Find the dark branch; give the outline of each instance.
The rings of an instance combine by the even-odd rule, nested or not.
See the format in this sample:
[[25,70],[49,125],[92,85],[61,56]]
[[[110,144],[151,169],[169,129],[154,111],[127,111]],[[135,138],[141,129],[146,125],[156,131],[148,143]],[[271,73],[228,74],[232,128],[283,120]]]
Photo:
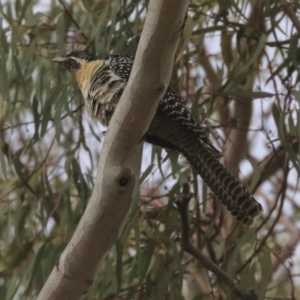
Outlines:
[[[59,0],[59,1],[63,7],[65,11],[65,12],[71,21],[75,26],[78,30],[82,30],[81,29],[79,25],[73,17],[72,15],[63,1],[64,0]],[[81,34],[85,41],[87,41],[88,40],[84,33],[81,33]]]
[[182,231],[181,238],[181,246],[183,250],[191,255],[195,258],[201,263],[203,267],[212,272],[217,277],[219,281],[226,285],[239,299],[246,300],[257,300],[258,298],[253,289],[248,292],[243,291],[224,271],[215,264],[201,252],[191,245],[189,238],[189,225],[188,208],[189,202],[192,197],[188,183],[183,185],[183,191],[180,199],[176,202],[181,218]]

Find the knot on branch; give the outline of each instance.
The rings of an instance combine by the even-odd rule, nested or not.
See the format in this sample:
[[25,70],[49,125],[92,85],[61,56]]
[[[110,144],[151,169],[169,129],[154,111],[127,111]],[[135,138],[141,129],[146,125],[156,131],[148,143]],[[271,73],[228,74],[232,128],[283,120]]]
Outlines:
[[118,189],[124,190],[128,189],[127,188],[130,184],[133,176],[131,170],[128,168],[123,167],[122,169],[121,167],[116,178],[116,184],[118,187]]
[[128,183],[129,182],[128,178],[124,178],[124,177],[120,179],[119,182],[120,186],[125,187]]

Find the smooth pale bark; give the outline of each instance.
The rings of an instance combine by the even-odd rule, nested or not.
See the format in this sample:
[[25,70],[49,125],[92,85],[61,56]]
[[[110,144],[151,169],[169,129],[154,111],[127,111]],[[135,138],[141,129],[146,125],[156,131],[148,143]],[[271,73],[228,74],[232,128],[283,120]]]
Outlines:
[[175,5],[173,0],[166,0],[162,1],[150,0],[148,11],[144,28],[129,81],[111,121],[100,157],[94,189],[86,210],[71,240],[62,254],[39,295],[37,300],[56,299],[80,299],[87,291],[97,273],[99,263],[106,253],[118,239],[121,233],[131,205],[132,200],[137,190],[140,171],[142,147],[142,139],[155,113],[158,103],[162,98],[169,83],[176,51],[184,24],[188,1],[184,0],[177,0]]

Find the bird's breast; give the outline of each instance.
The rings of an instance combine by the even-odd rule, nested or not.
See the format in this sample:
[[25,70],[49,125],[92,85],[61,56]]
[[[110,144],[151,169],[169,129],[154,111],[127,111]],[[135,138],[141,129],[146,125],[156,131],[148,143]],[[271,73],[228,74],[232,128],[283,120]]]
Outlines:
[[84,100],[86,101],[88,94],[90,83],[94,75],[94,74],[101,66],[102,65],[100,60],[96,60],[94,61],[82,63],[80,69],[76,72],[75,76],[80,88],[83,95]]
[[83,65],[77,73],[76,77],[85,101],[85,105],[88,113],[94,118],[99,120],[103,125],[108,126],[110,119],[126,85],[126,82],[111,69],[109,60],[100,60],[93,62],[89,62]]

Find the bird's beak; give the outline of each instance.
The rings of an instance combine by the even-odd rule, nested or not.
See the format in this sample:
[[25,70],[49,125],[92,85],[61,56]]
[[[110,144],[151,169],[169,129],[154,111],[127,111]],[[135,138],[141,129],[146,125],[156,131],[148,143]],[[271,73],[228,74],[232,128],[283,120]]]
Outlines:
[[66,60],[66,58],[64,57],[58,57],[53,59],[50,61],[60,63]]

